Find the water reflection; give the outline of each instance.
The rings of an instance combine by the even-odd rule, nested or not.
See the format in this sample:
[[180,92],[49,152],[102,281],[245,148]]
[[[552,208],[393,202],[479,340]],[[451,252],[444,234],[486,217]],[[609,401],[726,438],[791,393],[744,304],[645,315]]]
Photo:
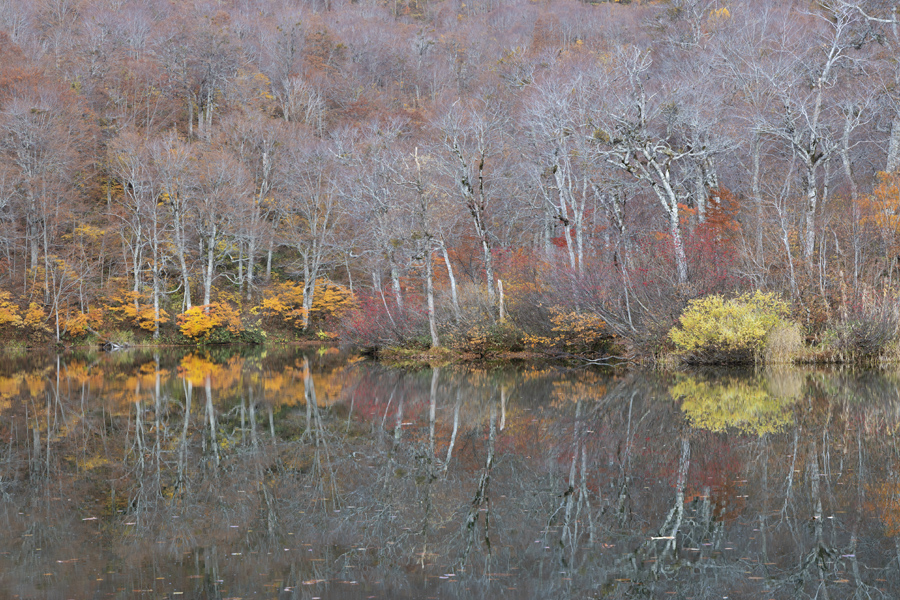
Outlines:
[[320,351],[230,349],[208,352],[141,352],[7,358],[0,370],[0,598],[166,597],[233,598],[262,594],[280,598],[558,597],[793,598],[895,597],[900,587],[900,485],[894,434],[900,421],[898,377],[891,373],[802,372],[704,373],[671,377],[650,372],[606,373],[545,367],[393,370],[332,349]]
[[781,431],[794,422],[793,405],[801,396],[804,385],[804,377],[801,372],[783,369],[761,373],[727,373],[717,372],[690,375],[678,374],[676,383],[670,387],[671,397],[682,400],[681,409],[693,427],[716,432],[726,431],[730,428],[760,436]]

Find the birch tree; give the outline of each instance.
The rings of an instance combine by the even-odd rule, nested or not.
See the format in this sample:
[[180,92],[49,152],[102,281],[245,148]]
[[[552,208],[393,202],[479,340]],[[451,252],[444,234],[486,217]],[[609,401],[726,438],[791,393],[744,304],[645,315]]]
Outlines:
[[804,257],[810,262],[815,248],[817,211],[823,194],[820,190],[820,173],[828,161],[839,151],[844,121],[837,103],[833,102],[830,93],[853,60],[852,52],[856,42],[852,30],[858,18],[848,7],[835,6],[810,15],[815,25],[813,39],[804,39],[803,33],[809,29],[809,23],[802,21],[787,22],[774,43],[782,44],[774,54],[783,56],[785,60],[772,61],[775,68],[766,74],[770,91],[780,106],[758,125],[761,133],[786,143],[799,159],[804,222],[802,248]]
[[493,301],[495,296],[494,271],[492,253],[492,229],[491,222],[493,206],[501,193],[503,173],[503,157],[508,119],[501,111],[485,102],[479,102],[470,107],[460,107],[458,101],[436,125],[441,137],[442,151],[442,169],[452,182],[456,192],[455,197],[460,206],[469,213],[475,234],[481,248],[489,298]]
[[335,255],[336,229],[342,215],[339,190],[335,184],[335,158],[331,146],[328,142],[313,140],[297,140],[287,151],[288,155],[284,178],[286,235],[299,256],[304,283],[303,288],[303,329],[307,330],[313,302],[316,282]]
[[231,207],[244,203],[250,189],[248,176],[239,163],[222,151],[208,150],[199,156],[196,174],[196,201],[192,207],[196,232],[200,240],[203,287],[203,305],[209,305],[211,301],[211,292],[220,255],[219,244],[226,232],[230,220],[229,215]]
[[583,109],[587,108],[581,77],[554,80],[535,87],[534,96],[527,108],[527,122],[536,155],[533,174],[538,180],[538,188],[551,215],[562,225],[570,269],[580,274],[584,272],[585,215],[594,192],[595,183],[591,176],[589,133],[585,131],[589,121]]
[[708,144],[691,136],[680,135],[672,128],[672,115],[678,111],[679,96],[664,85],[657,91],[648,91],[644,83],[650,75],[653,62],[649,52],[633,48],[620,51],[617,57],[616,69],[619,74],[611,77],[603,73],[595,83],[600,94],[604,94],[607,85],[613,89],[612,97],[601,98],[598,111],[595,115],[597,126],[592,136],[600,158],[649,187],[655,196],[667,219],[673,246],[677,283],[687,283],[688,271],[680,217],[680,205],[689,201],[692,195],[691,176],[694,165],[711,157],[714,151]]
[[184,297],[183,306],[184,310],[189,310],[192,305],[188,242],[188,221],[194,191],[193,168],[194,160],[190,148],[172,132],[151,145],[151,154],[160,188],[160,200],[170,212],[173,245],[180,269]]

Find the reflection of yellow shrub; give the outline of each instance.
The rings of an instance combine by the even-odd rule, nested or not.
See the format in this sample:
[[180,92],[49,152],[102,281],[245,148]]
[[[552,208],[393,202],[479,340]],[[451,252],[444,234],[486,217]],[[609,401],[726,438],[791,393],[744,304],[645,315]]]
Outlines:
[[719,432],[731,428],[758,435],[777,432],[792,422],[792,406],[797,396],[779,396],[772,394],[766,385],[759,379],[722,378],[714,382],[705,381],[691,377],[685,377],[669,390],[673,398],[682,399],[681,408],[693,427]]
[[783,323],[789,312],[788,306],[773,293],[766,294],[757,290],[754,294],[747,293],[731,300],[715,295],[691,301],[680,317],[680,328],[673,328],[668,335],[680,351],[696,355],[723,353],[757,359],[765,347],[767,336],[778,325]]

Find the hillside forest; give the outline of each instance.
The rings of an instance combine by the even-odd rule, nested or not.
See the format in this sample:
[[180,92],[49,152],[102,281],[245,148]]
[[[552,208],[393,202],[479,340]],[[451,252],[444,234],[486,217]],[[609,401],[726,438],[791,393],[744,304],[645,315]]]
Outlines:
[[891,0],[670,0],[590,3],[567,0],[184,0],[0,0],[0,335],[19,342],[220,341],[341,337],[362,346],[447,346],[484,353],[500,348],[588,352],[608,349],[611,341],[628,354],[653,354],[673,344],[668,332],[692,300],[762,290],[778,298],[807,343],[840,351],[880,354],[897,341],[900,280],[900,14]]

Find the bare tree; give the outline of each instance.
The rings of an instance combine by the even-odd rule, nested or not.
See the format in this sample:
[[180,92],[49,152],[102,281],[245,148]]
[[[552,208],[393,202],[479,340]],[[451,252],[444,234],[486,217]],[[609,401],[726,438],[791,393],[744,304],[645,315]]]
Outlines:
[[173,132],[156,141],[151,145],[151,154],[160,190],[159,200],[167,207],[171,218],[174,249],[179,264],[184,296],[183,308],[188,311],[192,306],[189,260],[188,221],[195,194],[193,167],[195,160],[191,148]]
[[250,192],[250,180],[242,166],[225,152],[208,149],[200,154],[196,172],[197,198],[192,208],[195,216],[195,228],[201,241],[201,252],[205,252],[203,271],[203,305],[209,305],[211,300],[211,291],[215,277],[220,251],[218,246],[228,226],[230,207],[244,203]]
[[621,74],[607,80],[605,73],[594,84],[602,95],[609,85],[614,92],[612,97],[601,98],[596,119],[599,127],[592,133],[599,155],[609,163],[651,188],[667,218],[674,251],[677,283],[687,283],[687,263],[681,226],[680,205],[689,201],[693,194],[691,180],[694,165],[707,161],[715,154],[715,148],[702,138],[686,135],[673,126],[680,105],[678,95],[664,85],[658,91],[646,90],[645,81],[651,76],[652,58],[648,52],[633,48],[620,51],[617,57],[616,70]]
[[493,300],[495,295],[495,287],[492,251],[491,210],[502,190],[503,168],[503,155],[505,151],[505,131],[509,119],[495,106],[482,102],[470,107],[462,107],[458,101],[436,125],[441,135],[443,170],[453,183],[457,191],[456,199],[470,215],[475,233],[481,247],[489,297]]
[[299,254],[304,281],[303,316],[303,328],[307,330],[314,297],[316,281],[335,256],[335,247],[337,228],[342,216],[341,195],[336,185],[335,170],[337,165],[332,146],[328,142],[313,140],[296,140],[287,150],[287,167],[284,172],[285,218],[288,239]]
[[[786,22],[776,42],[785,43],[774,52],[781,57],[769,64],[774,67],[765,74],[770,92],[779,105],[758,126],[760,133],[784,141],[799,158],[804,209],[803,255],[808,261],[812,259],[816,237],[816,219],[820,201],[824,195],[819,186],[819,173],[840,148],[841,130],[844,124],[840,110],[829,94],[853,59],[852,53],[856,42],[852,29],[858,19],[849,8],[841,6],[825,6],[822,11],[809,15],[808,19]],[[810,30],[810,19],[815,28],[812,40],[804,40],[803,33]]]

